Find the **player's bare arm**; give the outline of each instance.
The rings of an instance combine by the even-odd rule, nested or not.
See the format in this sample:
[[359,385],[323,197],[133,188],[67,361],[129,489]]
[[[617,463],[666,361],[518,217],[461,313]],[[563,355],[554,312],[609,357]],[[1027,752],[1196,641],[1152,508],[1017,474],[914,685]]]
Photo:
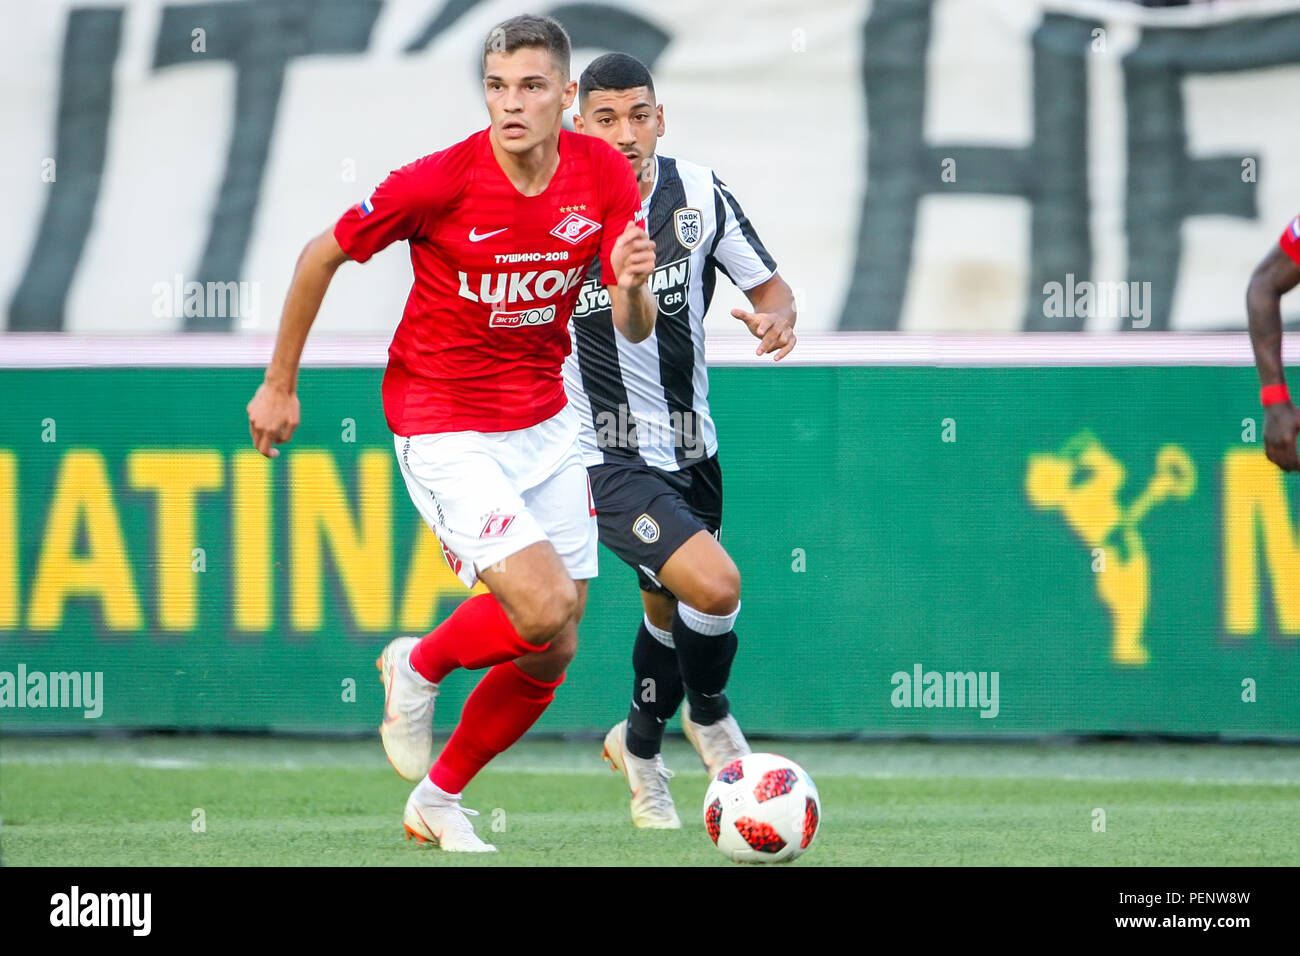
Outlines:
[[612,321],[617,330],[632,343],[642,342],[653,332],[657,313],[657,304],[646,282],[655,268],[655,244],[644,229],[629,222],[612,250],[611,260],[618,282],[608,286],[611,302]]
[[327,230],[307,243],[297,262],[282,314],[273,355],[262,383],[247,407],[251,437],[257,450],[268,458],[278,457],[280,451],[272,446],[289,441],[300,422],[300,407],[296,392],[297,377],[303,347],[334,272],[347,259],[331,230]]
[[788,355],[796,345],[797,339],[794,328],[797,317],[793,292],[785,281],[777,274],[773,274],[769,279],[745,292],[754,310],[750,312],[740,309],[733,309],[731,315],[745,323],[751,333],[761,341],[755,353],[760,356],[776,351],[775,360],[779,361]]
[[[1281,344],[1282,336],[1280,301],[1283,295],[1300,283],[1300,267],[1279,247],[1275,247],[1257,266],[1249,281],[1246,298],[1249,332],[1261,386],[1284,384]],[[1300,457],[1297,453],[1297,435],[1300,431],[1300,412],[1289,400],[1266,406],[1265,447],[1267,458],[1286,471],[1300,471]]]

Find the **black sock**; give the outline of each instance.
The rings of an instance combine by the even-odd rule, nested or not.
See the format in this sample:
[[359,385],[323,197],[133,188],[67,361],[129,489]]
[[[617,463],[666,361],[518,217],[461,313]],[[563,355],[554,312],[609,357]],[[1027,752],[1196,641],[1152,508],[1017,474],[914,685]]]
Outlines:
[[625,744],[628,751],[639,758],[652,759],[660,752],[666,721],[675,713],[681,702],[683,694],[682,679],[675,650],[665,645],[650,633],[643,618],[633,648],[633,667],[635,675],[631,707],[629,711]]
[[729,702],[724,692],[738,647],[738,640],[734,629],[719,635],[702,634],[685,623],[679,610],[673,619],[673,637],[686,697],[689,703],[691,721],[703,725],[711,724],[729,715]]

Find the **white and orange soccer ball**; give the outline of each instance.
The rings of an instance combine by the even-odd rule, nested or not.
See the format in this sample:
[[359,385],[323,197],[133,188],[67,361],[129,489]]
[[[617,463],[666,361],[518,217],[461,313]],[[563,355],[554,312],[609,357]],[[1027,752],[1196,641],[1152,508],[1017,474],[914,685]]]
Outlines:
[[727,765],[710,784],[704,800],[704,820],[708,834],[720,851],[734,862],[761,863],[787,862],[796,858],[810,847],[818,831],[821,813],[818,791],[811,777],[793,761],[772,753],[751,753]]

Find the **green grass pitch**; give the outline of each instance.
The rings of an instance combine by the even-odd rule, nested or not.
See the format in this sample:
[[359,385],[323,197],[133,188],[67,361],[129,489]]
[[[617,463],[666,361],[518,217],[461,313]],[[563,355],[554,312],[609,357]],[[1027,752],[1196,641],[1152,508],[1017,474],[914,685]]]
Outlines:
[[[696,758],[680,738],[670,739],[664,755],[677,774],[671,784],[685,827],[680,831],[639,831],[630,826],[625,785],[599,761],[600,741],[524,741],[472,782],[464,802],[481,812],[475,828],[502,852],[488,857],[449,854],[402,839],[401,808],[410,788],[386,764],[379,741],[326,741],[289,738],[156,736],[125,738],[0,738],[0,852],[6,865],[729,865],[705,836],[700,810],[707,779]],[[1076,744],[756,741],[756,749],[776,750],[803,764],[819,785],[824,819],[816,844],[795,865],[1293,865],[1300,863],[1300,748],[1289,746],[1147,743]],[[1105,813],[1105,832],[1095,830],[1099,809]]]

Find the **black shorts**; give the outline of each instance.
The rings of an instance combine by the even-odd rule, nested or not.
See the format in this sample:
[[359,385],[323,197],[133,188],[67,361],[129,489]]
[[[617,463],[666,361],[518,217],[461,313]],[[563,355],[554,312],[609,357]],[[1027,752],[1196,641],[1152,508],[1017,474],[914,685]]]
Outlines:
[[656,577],[671,555],[698,531],[704,530],[718,538],[722,516],[722,478],[718,459],[716,455],[678,471],[666,471],[637,462],[601,464],[588,469],[597,516],[600,541],[635,570],[642,590],[671,597],[671,592],[660,584]]

